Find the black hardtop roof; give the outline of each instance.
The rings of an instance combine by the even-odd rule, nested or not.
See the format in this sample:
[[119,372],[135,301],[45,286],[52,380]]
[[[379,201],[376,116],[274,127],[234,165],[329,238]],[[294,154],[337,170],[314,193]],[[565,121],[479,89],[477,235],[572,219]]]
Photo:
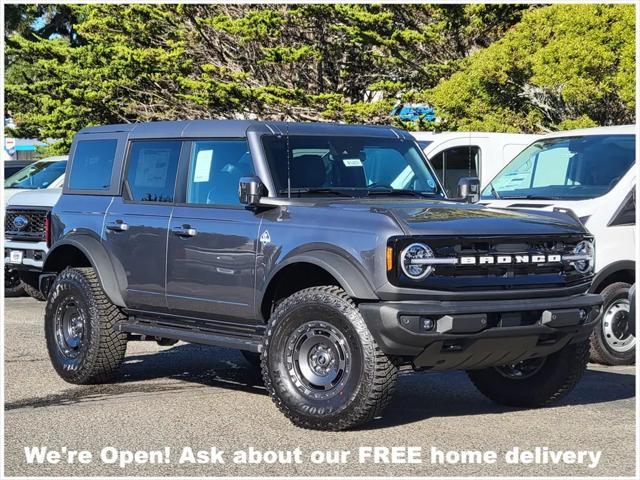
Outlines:
[[407,132],[388,126],[364,125],[350,125],[331,123],[314,123],[241,120],[187,120],[183,121],[162,121],[139,123],[106,125],[102,126],[88,127],[80,130],[79,135],[92,134],[127,133],[130,138],[207,138],[216,137],[241,138],[246,136],[249,131],[270,134],[312,135],[355,136],[367,136],[413,139]]

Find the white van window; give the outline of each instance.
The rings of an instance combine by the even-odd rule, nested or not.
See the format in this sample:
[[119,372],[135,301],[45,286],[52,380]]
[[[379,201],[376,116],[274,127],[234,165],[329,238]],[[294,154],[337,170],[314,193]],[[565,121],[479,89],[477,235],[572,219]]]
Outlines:
[[440,180],[443,185],[448,196],[455,196],[457,193],[457,186],[460,178],[473,176],[474,177],[479,176],[480,149],[476,146],[459,146],[444,150],[431,158],[430,161]]
[[517,156],[502,170],[482,192],[482,199],[500,198],[507,199],[588,199],[598,197],[610,191],[635,162],[635,135],[590,135],[588,136],[557,138],[536,141]]

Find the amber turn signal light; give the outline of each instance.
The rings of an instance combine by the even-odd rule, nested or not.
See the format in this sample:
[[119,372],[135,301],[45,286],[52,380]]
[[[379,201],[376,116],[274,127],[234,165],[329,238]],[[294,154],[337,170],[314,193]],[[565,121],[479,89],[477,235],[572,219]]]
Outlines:
[[386,252],[386,264],[387,270],[388,272],[392,270],[393,268],[393,248],[389,246],[388,245]]

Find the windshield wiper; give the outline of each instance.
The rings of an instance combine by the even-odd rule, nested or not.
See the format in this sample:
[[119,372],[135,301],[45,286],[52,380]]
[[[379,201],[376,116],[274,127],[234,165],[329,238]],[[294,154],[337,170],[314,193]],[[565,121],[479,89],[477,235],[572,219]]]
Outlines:
[[498,193],[496,189],[494,187],[491,181],[489,184],[490,190],[495,199],[501,199],[501,197]]
[[564,198],[556,196],[533,195],[525,195],[523,196],[504,196],[500,197],[501,199],[516,200],[520,199],[520,200],[524,199],[529,200],[561,200]]
[[379,187],[371,188],[366,190],[367,196],[374,195],[383,195],[412,196],[416,197],[423,198],[429,197],[435,195],[435,193],[421,192],[413,190],[407,189],[399,189]]
[[290,192],[292,194],[304,194],[309,193],[330,194],[334,194],[339,196],[348,197],[353,197],[353,195],[344,190],[340,189],[324,187],[298,187],[300,188],[282,189],[277,192],[282,195],[286,195]]

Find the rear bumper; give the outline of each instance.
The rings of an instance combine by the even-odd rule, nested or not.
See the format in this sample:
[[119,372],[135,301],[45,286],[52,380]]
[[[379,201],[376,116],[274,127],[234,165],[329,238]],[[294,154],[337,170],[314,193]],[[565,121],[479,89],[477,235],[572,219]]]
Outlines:
[[492,301],[442,302],[395,302],[361,303],[359,308],[372,334],[383,351],[388,354],[410,358],[415,367],[441,370],[481,368],[514,363],[526,359],[549,355],[559,350],[570,343],[587,339],[596,323],[602,300],[600,295],[582,294],[569,297]]

